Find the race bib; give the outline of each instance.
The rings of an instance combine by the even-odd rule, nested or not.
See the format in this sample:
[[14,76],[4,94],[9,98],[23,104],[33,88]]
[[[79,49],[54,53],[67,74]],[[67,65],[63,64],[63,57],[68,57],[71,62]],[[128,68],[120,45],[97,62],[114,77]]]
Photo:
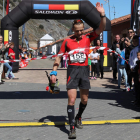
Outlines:
[[78,54],[74,54],[70,55],[70,59],[71,63],[79,63],[77,62],[81,63],[85,62],[86,58],[86,54],[82,53],[76,53]]

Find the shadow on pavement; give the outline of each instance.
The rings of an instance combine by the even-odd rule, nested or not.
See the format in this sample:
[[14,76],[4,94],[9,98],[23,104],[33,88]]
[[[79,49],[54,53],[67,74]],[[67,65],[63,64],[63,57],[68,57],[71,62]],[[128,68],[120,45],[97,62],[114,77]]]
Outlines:
[[[106,92],[92,91],[89,92],[89,99],[107,100],[115,100],[116,102],[115,104],[111,103],[107,103],[112,106],[121,107],[134,110],[139,112],[140,110],[135,108],[131,104],[132,99],[134,98],[131,92],[124,92],[120,90],[116,89],[111,90],[110,88],[110,91]],[[23,91],[11,92],[7,92],[1,91],[0,94],[0,99],[61,99],[68,98],[67,93],[66,91],[62,91],[58,94],[51,94],[45,91]],[[78,90],[77,98],[80,98],[79,92]]]
[[[39,122],[46,122],[46,120],[48,120],[55,123],[56,122],[66,122],[69,120],[65,119],[68,117],[64,116],[54,116],[50,115],[52,116],[47,116],[40,119]],[[69,134],[69,132],[66,128],[65,124],[63,125],[55,125],[55,127],[59,128],[61,131],[67,134]]]

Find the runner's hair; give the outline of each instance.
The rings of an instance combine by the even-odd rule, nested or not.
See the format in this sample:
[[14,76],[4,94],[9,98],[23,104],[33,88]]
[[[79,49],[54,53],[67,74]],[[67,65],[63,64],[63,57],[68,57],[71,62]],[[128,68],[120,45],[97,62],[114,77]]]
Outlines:
[[84,22],[80,19],[75,19],[72,24],[72,28],[74,28],[74,24],[75,25],[83,24],[84,26]]

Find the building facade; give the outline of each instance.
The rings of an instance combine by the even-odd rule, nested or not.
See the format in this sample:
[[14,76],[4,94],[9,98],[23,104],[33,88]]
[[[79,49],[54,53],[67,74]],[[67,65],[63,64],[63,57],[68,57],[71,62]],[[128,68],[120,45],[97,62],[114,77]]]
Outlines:
[[130,27],[131,15],[130,14],[128,15],[114,19],[111,21],[111,27],[112,35],[111,33],[112,39],[112,43],[114,41],[115,35],[118,35],[116,34],[120,35],[121,38],[124,37],[128,36],[128,30]]

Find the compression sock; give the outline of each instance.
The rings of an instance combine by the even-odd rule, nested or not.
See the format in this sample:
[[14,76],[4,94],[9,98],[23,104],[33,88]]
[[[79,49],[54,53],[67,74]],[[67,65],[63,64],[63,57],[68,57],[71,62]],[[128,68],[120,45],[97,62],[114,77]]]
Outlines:
[[68,105],[67,108],[68,117],[69,119],[70,129],[74,127],[72,126],[75,126],[75,121],[74,116],[75,118],[75,113],[74,106],[72,106]]
[[82,103],[81,101],[79,105],[79,109],[78,113],[76,117],[77,119],[81,118],[82,115],[87,105],[86,103],[86,105],[82,104]]

